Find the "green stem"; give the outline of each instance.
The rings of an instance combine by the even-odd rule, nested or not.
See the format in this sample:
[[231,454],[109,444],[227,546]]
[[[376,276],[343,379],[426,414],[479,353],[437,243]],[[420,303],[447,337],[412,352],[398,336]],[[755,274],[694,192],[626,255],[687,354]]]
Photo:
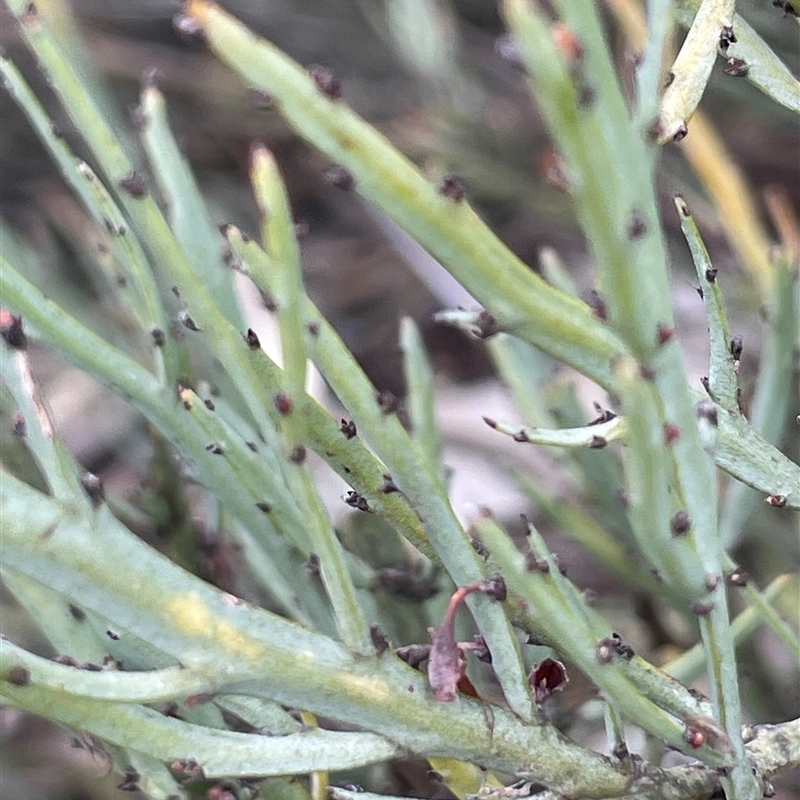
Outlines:
[[[357,425],[358,435],[365,439],[384,463],[393,483],[406,497],[423,520],[427,536],[438,558],[459,587],[484,579],[479,559],[455,516],[444,488],[435,471],[404,429],[397,415],[379,404],[374,387],[333,328],[319,313],[308,298],[304,297],[304,321],[308,335],[307,346],[310,357]],[[467,602],[498,666],[497,673],[509,704],[524,719],[531,719],[533,714],[525,670],[514,633],[502,608],[482,595],[470,595]],[[270,294],[275,294],[274,275],[271,259],[254,242],[244,242],[234,226],[228,226],[226,234],[235,251],[243,260],[243,267],[261,290]]]
[[404,356],[403,367],[406,385],[406,404],[411,424],[411,437],[444,487],[447,482],[442,457],[443,446],[435,417],[434,394],[434,375],[418,328],[412,317],[403,317],[400,326],[400,346]]
[[587,306],[547,285],[505,247],[465,202],[454,202],[438,192],[433,184],[383,137],[340,101],[326,97],[306,71],[266,40],[256,38],[245,26],[210,1],[192,0],[183,8],[188,17],[200,25],[211,48],[220,59],[236,70],[248,85],[263,90],[275,99],[280,112],[300,135],[353,175],[356,189],[395,220],[450,270],[476,298],[488,307],[502,329],[514,333],[580,370],[605,387],[612,386],[610,361],[625,350],[614,333],[594,320]]
[[[609,760],[571,744],[549,725],[526,725],[515,715],[494,706],[491,723],[482,704],[465,698],[455,703],[431,703],[425,677],[387,653],[381,658],[355,658],[338,643],[243,602],[237,602],[185,572],[131,535],[101,506],[95,526],[55,499],[44,496],[7,474],[0,485],[0,511],[4,520],[4,562],[8,570],[37,577],[58,591],[107,617],[120,631],[128,630],[168,653],[188,668],[223,676],[227,683],[239,681],[238,692],[263,697],[369,730],[421,755],[439,755],[479,763],[489,768],[530,775],[562,791],[589,797],[623,791],[629,777]],[[82,729],[96,720],[93,707],[71,706],[68,723]],[[3,687],[4,692],[23,705],[27,687]],[[101,733],[112,739],[126,734],[115,723]],[[208,753],[214,769],[224,772],[226,760]],[[163,737],[154,738],[153,751],[164,745]],[[140,739],[129,745],[148,751]],[[102,531],[102,546],[98,548],[97,531]],[[177,757],[192,756],[190,749]]]

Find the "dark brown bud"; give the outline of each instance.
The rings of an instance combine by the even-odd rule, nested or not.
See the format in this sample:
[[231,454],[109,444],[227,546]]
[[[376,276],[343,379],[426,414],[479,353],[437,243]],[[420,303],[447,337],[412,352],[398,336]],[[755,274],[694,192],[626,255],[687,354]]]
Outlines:
[[276,300],[272,295],[265,291],[261,291],[260,294],[262,303],[265,309],[272,313],[278,310],[278,305]]
[[720,32],[719,43],[720,49],[727,50],[730,45],[737,42],[737,37],[736,37],[732,26],[723,26]]
[[371,640],[379,656],[390,649],[390,643],[385,635],[381,630],[378,624],[373,622],[369,626]]
[[497,321],[493,315],[486,310],[482,310],[478,316],[476,323],[476,336],[480,339],[486,339],[496,334],[501,330]]
[[103,223],[110,236],[119,237],[124,236],[126,232],[125,226],[119,223],[116,223],[112,220],[108,218],[103,218]]
[[706,588],[709,592],[713,592],[717,588],[720,583],[721,579],[719,575],[713,574],[709,574],[705,576],[705,584]]
[[740,361],[742,355],[743,349],[743,340],[741,335],[736,335],[731,339],[730,344],[730,351],[735,361]]
[[610,421],[616,418],[617,415],[609,409],[604,409],[595,401],[594,406],[597,416],[586,424],[588,426],[599,425]]
[[315,553],[311,552],[307,560],[303,566],[303,569],[310,575],[317,578],[321,573],[321,568],[319,556]]
[[23,325],[21,317],[14,316],[9,310],[0,307],[0,334],[11,349],[22,350],[27,349],[27,338],[23,330]]
[[333,100],[339,100],[342,96],[342,85],[340,79],[328,68],[323,66],[315,65],[310,68],[309,73],[319,89],[329,98]]
[[568,176],[566,167],[564,161],[554,149],[550,148],[542,155],[540,161],[541,169],[545,180],[550,185],[559,190],[569,194],[572,189]]
[[635,656],[635,652],[632,647],[628,644],[620,641],[615,647],[615,652],[622,658],[626,660],[631,660]]
[[14,417],[12,432],[15,437],[22,439],[26,437],[27,430],[26,429],[26,423],[24,418],[21,414],[17,413]]
[[774,494],[768,496],[765,500],[766,503],[771,506],[777,508],[782,508],[786,506],[787,500],[785,495]]
[[28,669],[19,665],[11,667],[8,672],[7,677],[8,682],[16,686],[22,687],[30,684],[30,673]]
[[628,217],[627,230],[627,235],[629,239],[634,240],[640,238],[646,234],[647,228],[642,212],[638,209],[632,209]]
[[668,423],[664,425],[664,438],[665,444],[670,445],[679,439],[681,433],[679,427],[673,424]]
[[23,25],[31,26],[38,22],[38,9],[35,3],[30,2],[25,8],[21,17],[20,20]]
[[[578,89],[578,105],[582,107],[588,106],[592,104],[596,96],[596,92],[592,87],[585,83],[582,83]],[[636,238],[635,236],[630,238]]]
[[626,759],[630,754],[628,748],[624,742],[620,742],[613,748],[612,753],[613,756],[620,761]]
[[181,310],[178,316],[180,321],[183,326],[192,331],[197,332],[201,330],[186,310]]
[[420,665],[428,659],[432,645],[426,644],[412,644],[398,648],[395,652],[398,657],[414,669],[419,669]]
[[707,603],[700,603],[698,602],[693,605],[691,609],[692,613],[698,616],[706,616],[711,613],[714,607],[714,603],[711,602]]
[[600,436],[593,436],[589,446],[590,449],[601,449],[606,447],[608,443],[604,437]]
[[327,183],[343,191],[352,191],[355,187],[355,177],[343,165],[332,165],[324,174],[324,178]]
[[150,331],[153,342],[156,347],[163,347],[166,341],[166,337],[165,332],[159,328],[155,328]]
[[340,430],[345,436],[349,440],[353,438],[357,435],[357,431],[355,423],[351,420],[347,420],[343,418],[340,422]]
[[473,643],[470,649],[471,649],[476,658],[483,663],[492,664],[492,656],[487,644],[483,636],[477,635],[473,637]]
[[656,340],[659,347],[664,345],[673,339],[675,330],[670,326],[663,323],[658,323],[657,330]]
[[399,405],[397,398],[388,390],[382,390],[376,395],[376,399],[384,415],[388,415],[397,412]]
[[490,553],[477,535],[473,534],[470,539],[471,546],[482,559],[484,561],[488,560]]
[[481,583],[483,590],[486,594],[499,602],[504,602],[507,598],[507,587],[503,578],[499,575],[496,575]]
[[735,58],[731,58],[727,61],[728,65],[724,70],[724,74],[737,78],[746,77],[749,72],[750,67],[743,59]]
[[549,573],[550,569],[549,562],[545,559],[540,559],[533,552],[528,552],[525,557],[525,565],[527,570],[532,572],[537,571],[543,573]]
[[400,491],[398,487],[395,483],[392,478],[390,474],[383,474],[384,482],[379,491],[385,494],[395,493]]
[[284,416],[290,414],[293,408],[293,403],[290,396],[284,392],[279,392],[275,395],[274,402],[275,407],[279,414]]
[[682,510],[675,513],[670,522],[670,525],[673,535],[678,536],[684,535],[691,529],[691,520],[688,513],[684,510]]
[[216,455],[220,455],[224,454],[224,449],[220,443],[213,442],[208,445],[204,448],[211,453]]
[[260,349],[260,342],[259,338],[255,332],[249,327],[245,335],[245,339],[248,346],[251,350],[256,350]]
[[604,300],[596,289],[592,289],[589,294],[588,300],[587,302],[597,319],[604,321],[608,321],[608,314],[607,307]]
[[116,787],[118,790],[126,792],[138,792],[140,789],[139,785],[140,775],[132,768],[126,771],[121,782]]
[[307,325],[308,334],[315,338],[319,336],[320,329],[318,323],[311,323]]
[[557,553],[553,552],[551,556],[553,562],[556,567],[563,576],[567,576],[568,569],[567,565],[562,560],[561,556]]
[[204,771],[200,764],[194,759],[190,758],[173,761],[170,765],[170,769],[174,772],[185,775],[189,778],[199,780],[205,777]]
[[118,185],[123,190],[136,199],[144,198],[148,194],[143,179],[134,170],[120,180]]
[[288,460],[292,463],[299,465],[305,462],[307,456],[307,452],[306,448],[302,445],[297,445],[291,452],[288,457]]
[[353,508],[363,512],[368,513],[372,511],[368,504],[367,500],[361,495],[353,490],[349,490],[344,498],[345,503]]
[[695,410],[698,418],[707,420],[712,426],[717,427],[718,423],[718,414],[716,405],[711,400],[703,399],[697,405]]
[[675,133],[673,137],[673,142],[678,142],[684,139],[688,134],[688,129],[685,123],[681,123],[681,124]]
[[269,513],[272,509],[272,504],[268,502],[264,501],[259,501],[255,504],[258,509],[264,513]]
[[461,179],[454,175],[448,174],[442,178],[437,187],[437,191],[443,196],[456,203],[463,201],[466,195],[466,189]]

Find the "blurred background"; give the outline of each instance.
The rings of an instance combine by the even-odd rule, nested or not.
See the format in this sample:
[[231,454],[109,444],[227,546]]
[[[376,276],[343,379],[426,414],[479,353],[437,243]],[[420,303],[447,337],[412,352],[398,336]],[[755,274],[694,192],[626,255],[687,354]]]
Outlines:
[[[485,504],[506,521],[538,510],[508,476],[509,468],[522,468],[546,490],[566,495],[570,485],[535,448],[517,445],[486,428],[480,416],[519,420],[482,344],[430,320],[434,311],[471,302],[403,232],[354,193],[340,191],[325,177],[330,164],[293,134],[264,99],[251,93],[202,46],[177,33],[172,21],[181,4],[159,0],[49,0],[39,3],[74,26],[132,142],[141,75],[155,67],[176,136],[194,168],[215,223],[232,222],[254,235],[259,228],[246,174],[251,143],[262,140],[277,154],[302,234],[303,263],[309,293],[353,351],[376,386],[402,397],[404,391],[397,340],[399,318],[411,314],[420,325],[437,373],[438,404],[456,511],[464,520]],[[524,77],[499,39],[504,32],[493,1],[485,0],[233,0],[222,4],[304,65],[325,64],[342,80],[343,98],[434,178],[450,172],[463,178],[470,201],[509,247],[536,270],[541,247],[555,248],[584,296],[593,288],[594,273],[566,194],[555,184],[548,136],[526,90]],[[127,405],[48,353],[36,351],[36,366],[62,433],[76,457],[125,503],[131,525],[158,547],[179,534],[195,545],[200,572],[213,579],[215,547],[197,522],[197,497],[176,478],[169,455]],[[93,237],[90,224],[8,95],[0,92],[0,213],[15,234],[33,243],[46,265],[45,290],[112,331],[115,311],[94,280],[87,249]],[[677,223],[671,196],[684,193],[721,275],[732,328],[746,342],[741,371],[745,409],[752,393],[763,333],[760,303],[753,281],[727,240],[724,229],[678,144],[663,149],[659,178],[662,207],[672,259],[676,317],[693,385],[708,370],[705,312],[693,286],[693,271]],[[760,203],[764,188],[780,185],[794,210],[800,207],[800,137],[796,118],[745,81],[725,75],[719,60],[702,105]],[[114,776],[103,777],[103,765],[54,726],[7,709],[0,712],[0,786],[3,797],[36,800],[96,800],[119,796]],[[577,584],[595,591],[634,647],[660,662],[693,641],[691,633],[661,610],[626,597],[626,590],[560,531],[540,520],[552,548],[563,555]],[[745,708],[752,720],[777,722],[800,714],[797,667],[768,631],[761,631],[743,650]],[[762,587],[778,573],[799,568],[796,531],[790,515],[766,509],[753,519],[735,555]],[[766,0],[741,0],[737,8],[796,75],[800,72],[797,24]],[[18,37],[14,21],[3,8],[0,33],[5,54],[23,69],[75,150],[85,153]],[[442,788],[428,782],[424,765],[387,767],[391,783],[370,788],[432,796]],[[2,631],[18,641],[48,652],[10,598],[2,598]],[[625,86],[632,86],[633,61],[611,4],[601,6]],[[241,300],[263,343],[270,340],[270,321],[244,286]],[[345,486],[327,478],[326,494],[338,525],[351,526],[350,511],[341,500]],[[593,417],[592,402],[606,403],[602,391],[578,381],[587,421]],[[591,690],[576,680],[562,702],[575,706]],[[557,381],[576,379],[552,365]],[[3,448],[15,447],[4,425]],[[792,797],[790,780],[778,790]],[[321,385],[317,394],[332,405]],[[788,454],[798,457],[796,440]]]

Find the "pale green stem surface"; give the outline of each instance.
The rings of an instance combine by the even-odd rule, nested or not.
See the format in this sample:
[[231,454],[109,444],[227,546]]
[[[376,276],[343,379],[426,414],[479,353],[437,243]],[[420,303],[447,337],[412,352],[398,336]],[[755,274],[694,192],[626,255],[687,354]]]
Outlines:
[[690,250],[707,310],[710,341],[709,389],[712,399],[733,414],[739,413],[738,390],[738,380],[735,370],[735,361],[731,351],[732,342],[721,291],[716,278],[716,274],[696,224],[686,203],[681,197],[676,197],[674,202],[678,212],[681,228]]
[[[206,327],[215,334],[205,338],[206,343],[226,368],[258,426],[259,431],[278,452],[275,427],[263,386],[254,372],[252,355],[245,344],[242,331],[237,330],[218,307],[214,295],[199,281],[193,265],[150,194],[136,198],[123,190],[117,195],[121,205],[153,259],[164,271],[170,283],[178,288],[192,317],[201,330]],[[116,187],[135,171],[111,127],[93,99],[87,94],[51,35],[46,20],[37,17],[31,22],[25,15],[26,4],[13,0],[7,0],[7,4],[21,20],[20,29],[46,75],[53,90],[81,133],[110,184]]]
[[[129,227],[127,221],[107,189],[86,164],[79,161],[61,136],[57,135],[54,125],[22,76],[12,62],[0,57],[0,72],[5,86],[25,114],[67,183],[96,222],[108,230],[108,243],[117,263],[125,272],[125,276],[136,296],[126,304],[147,331],[160,330],[166,332],[168,324],[152,269],[137,237],[129,231],[124,237],[114,234]],[[156,351],[155,358],[158,367],[171,377],[175,372],[176,356],[172,342],[168,338],[163,347]]]
[[446,486],[446,477],[443,462],[443,446],[435,416],[434,395],[434,376],[419,329],[411,317],[404,317],[400,324],[400,346],[403,353],[403,369],[406,386],[406,403],[411,423],[411,437],[420,452],[426,459],[431,468],[437,475],[442,486]]
[[[304,297],[304,310],[306,329],[313,325],[315,332],[307,337],[308,354],[356,423],[359,436],[363,436],[383,462],[397,487],[409,498],[413,498],[413,509],[420,514],[430,543],[456,585],[461,586],[484,579],[480,561],[454,514],[436,471],[425,459],[394,413],[386,413],[376,400],[375,388],[331,326]],[[467,602],[498,666],[498,675],[509,704],[524,719],[532,719],[533,711],[518,643],[502,608],[482,595],[470,595]],[[236,229],[229,225],[226,234],[258,287],[269,294],[275,294],[274,275],[270,260],[261,249],[239,240]]]
[[299,134],[354,176],[357,190],[383,210],[446,266],[478,300],[488,306],[502,328],[533,343],[607,387],[611,385],[610,361],[625,350],[614,333],[593,319],[587,305],[548,286],[515,257],[484,224],[466,202],[455,202],[438,193],[433,183],[383,137],[349,109],[343,102],[328,98],[300,66],[266,40],[255,38],[246,27],[211,2],[196,0],[185,4],[185,13],[201,26],[211,48],[220,59],[234,68],[248,85],[268,92],[276,101],[281,113]]
[[[558,566],[550,559],[548,572],[526,570],[524,557],[506,534],[491,518],[482,517],[473,523],[490,554],[488,565],[499,570],[505,579],[510,593],[518,605],[517,621],[524,629],[543,634],[549,642],[557,643],[558,649],[598,685],[607,700],[638,724],[672,746],[684,751],[689,749],[683,737],[684,727],[640,691],[615,660],[604,664],[598,660],[596,646],[598,640],[594,628],[596,618],[585,609],[579,609],[577,599],[554,584]],[[728,764],[728,756],[707,747],[690,752],[710,765]],[[565,629],[570,631],[569,637],[564,635]]]
[[517,473],[515,477],[523,490],[533,499],[540,511],[553,519],[564,533],[579,542],[584,549],[595,557],[608,569],[613,571],[625,580],[627,584],[648,592],[656,592],[659,586],[653,577],[634,563],[624,545],[595,519],[577,507],[552,496],[537,486],[535,482],[522,473]]
[[[732,636],[737,645],[750,637],[760,624],[766,623],[775,628],[770,622],[770,617],[777,616],[773,606],[780,598],[784,591],[788,590],[798,581],[795,575],[781,575],[774,579],[765,590],[762,598],[758,597],[759,603],[752,602],[753,598],[750,594],[751,605],[737,616],[731,623]],[[662,669],[683,683],[689,684],[701,677],[705,664],[704,645],[699,642],[675,659],[664,665]],[[800,658],[800,645],[797,638],[787,629],[790,635],[788,641],[784,640],[796,657]],[[787,628],[782,620],[778,619],[781,627]]]
[[[464,699],[454,703],[431,703],[424,676],[392,657],[355,659],[336,642],[217,591],[182,570],[129,534],[102,506],[91,523],[72,508],[46,497],[6,474],[0,486],[0,512],[7,521],[4,532],[4,561],[8,570],[37,577],[65,595],[108,617],[116,625],[150,641],[190,669],[212,672],[227,683],[239,682],[239,691],[360,726],[423,755],[440,755],[480,763],[490,768],[532,775],[561,790],[592,797],[601,790],[622,791],[628,777],[607,759],[572,745],[548,725],[527,726],[516,716],[495,707],[491,726],[480,703]],[[66,722],[85,728],[86,717],[77,720],[78,709],[67,704],[61,706]],[[9,687],[15,703],[24,703],[24,692],[35,687]],[[168,742],[154,734],[148,752],[159,752]],[[107,718],[96,719],[112,740],[125,732],[111,733]],[[169,752],[169,757],[192,757],[191,747],[187,752]],[[212,766],[226,763],[209,752]],[[33,693],[28,702],[47,702]],[[138,750],[142,744],[128,740],[127,744]],[[128,566],[123,573],[115,568],[120,562]]]
[[285,775],[289,773],[304,773],[321,769],[346,769],[392,758],[401,754],[398,746],[375,734],[363,733],[345,733],[316,729],[280,736],[262,736],[199,726],[169,717],[149,708],[72,696],[58,690],[50,690],[34,685],[19,688],[3,681],[0,685],[0,696],[5,703],[47,716],[73,728],[86,730],[107,741],[138,752],[145,753],[165,762],[193,759],[199,762],[207,778]]
[[647,37],[642,61],[636,72],[636,118],[640,131],[645,131],[657,116],[662,92],[664,63],[666,50],[670,46],[673,26],[673,0],[647,0]]
[[484,418],[491,428],[514,438],[518,441],[539,445],[544,445],[567,448],[590,447],[602,448],[609,443],[627,438],[627,426],[624,417],[616,417],[606,422],[577,428],[546,429],[515,425],[509,423],[497,422]]
[[[794,348],[800,326],[800,310],[797,291],[797,271],[788,260],[779,258],[775,265],[774,291],[768,314],[766,339],[761,355],[758,374],[755,384],[756,391],[750,408],[750,426],[772,444],[777,446],[784,431],[791,400],[791,390],[794,373],[793,366]],[[745,485],[737,481],[730,484],[724,498],[720,522],[720,536],[728,548],[745,534],[749,521],[763,500]]]
[[[738,13],[733,16],[733,26],[737,41],[731,44],[725,52],[718,48],[718,55],[724,58],[737,58],[743,60],[749,67],[745,78],[774,101],[795,112],[800,114],[800,83],[790,70],[753,28]],[[677,19],[685,27],[690,27],[701,4],[699,0],[677,0],[675,6]]]
[[220,252],[224,242],[211,218],[186,158],[175,140],[169,125],[164,96],[146,77],[139,110],[141,121],[141,138],[168,213],[170,225],[185,254],[192,264],[195,273],[213,296],[219,308],[230,322],[238,328],[243,326],[243,318],[236,296],[230,272],[224,266]]
[[687,124],[699,104],[709,79],[715,60],[721,32],[724,27],[732,27],[734,20],[735,0],[702,0],[671,70],[672,80],[662,96],[658,135],[659,144],[668,142],[681,132],[685,133]]
[[302,280],[299,251],[287,195],[273,155],[260,144],[253,148],[251,156],[251,182],[261,218],[262,239],[273,266],[273,286],[281,335],[285,392],[276,397],[280,426],[288,445],[288,457],[294,463],[288,470],[287,479],[303,512],[300,528],[305,528],[313,551],[319,558],[320,574],[332,607],[338,630],[343,642],[354,652],[368,654],[374,651],[364,613],[359,605],[355,587],[348,569],[343,546],[338,538],[305,464],[305,447],[309,438],[308,417],[304,410],[307,356],[302,315],[305,296]]

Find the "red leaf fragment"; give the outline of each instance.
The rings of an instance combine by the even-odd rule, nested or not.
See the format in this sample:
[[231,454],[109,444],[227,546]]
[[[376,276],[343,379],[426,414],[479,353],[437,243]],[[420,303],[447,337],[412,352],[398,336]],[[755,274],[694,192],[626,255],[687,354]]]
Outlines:
[[[457,699],[459,690],[467,686],[465,675],[466,663],[464,652],[470,647],[456,642],[454,633],[455,617],[458,609],[468,595],[477,592],[483,592],[500,601],[506,598],[506,587],[501,577],[497,577],[467,585],[458,589],[451,598],[439,628],[433,631],[433,641],[428,660],[428,677],[435,699],[441,702],[451,702]],[[474,690],[470,682],[468,686]],[[464,693],[471,694],[471,690]]]

